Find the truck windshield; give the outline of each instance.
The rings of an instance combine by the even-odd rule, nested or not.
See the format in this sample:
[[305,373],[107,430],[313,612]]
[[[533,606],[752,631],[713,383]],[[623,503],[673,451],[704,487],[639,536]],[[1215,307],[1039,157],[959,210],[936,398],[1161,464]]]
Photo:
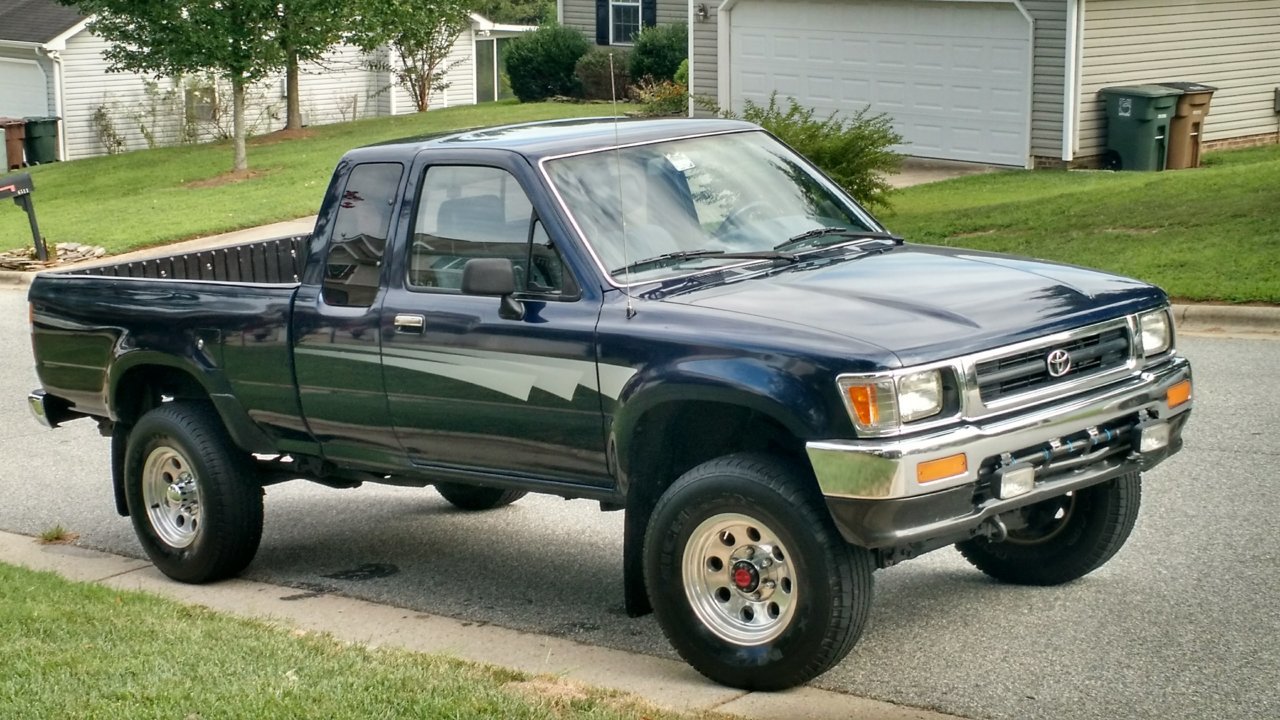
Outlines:
[[798,235],[822,228],[831,229],[819,239],[805,244],[804,251],[849,242],[856,236],[841,231],[876,233],[883,229],[850,199],[813,173],[801,158],[763,132],[746,132],[674,140],[555,159],[544,164],[549,178],[603,269],[617,281],[648,282],[735,263],[770,261],[770,251]]

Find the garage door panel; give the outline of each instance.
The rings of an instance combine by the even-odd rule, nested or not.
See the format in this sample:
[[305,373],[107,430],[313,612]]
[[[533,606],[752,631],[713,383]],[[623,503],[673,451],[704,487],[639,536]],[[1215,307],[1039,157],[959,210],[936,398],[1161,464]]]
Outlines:
[[1029,152],[1030,72],[1030,26],[1011,4],[979,2],[921,2],[917,0],[847,0],[841,3],[740,0],[731,15],[731,102],[740,108],[742,100],[767,101],[770,92],[794,96],[821,112],[856,111],[870,104],[872,111],[888,113],[908,143],[903,150],[918,155],[1024,165]]
[[44,70],[33,60],[0,57],[0,116],[8,116],[19,117],[48,114],[48,86]]

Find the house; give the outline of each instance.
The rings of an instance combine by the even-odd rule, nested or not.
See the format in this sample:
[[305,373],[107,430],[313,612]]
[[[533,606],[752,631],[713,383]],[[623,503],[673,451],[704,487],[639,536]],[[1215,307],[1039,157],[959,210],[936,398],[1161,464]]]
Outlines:
[[557,0],[557,18],[560,24],[580,31],[598,45],[630,46],[642,27],[688,22],[689,4],[684,0]]
[[[102,53],[109,43],[87,29],[88,20],[74,9],[49,0],[7,0],[0,8],[0,117],[60,116],[59,159],[69,160],[119,151],[209,138],[230,133],[229,93],[224,84],[200,77],[154,79],[133,72],[108,72]],[[339,45],[320,62],[302,65],[300,76],[300,102],[305,124],[321,124],[416,111],[407,91],[395,84],[389,72],[373,68],[390,57],[384,52],[369,58],[353,46]],[[447,62],[449,87],[431,98],[430,108],[488,101],[512,96],[501,77],[499,59],[503,42],[533,27],[496,24],[472,14],[470,27],[457,39]],[[284,71],[250,88],[246,116],[252,133],[260,134],[284,127]]]
[[917,156],[1027,167],[1095,164],[1105,148],[1106,118],[1099,88],[1162,81],[1193,81],[1219,87],[1205,126],[1206,147],[1280,142],[1280,0],[803,0],[690,0],[690,91],[736,109],[746,100],[765,102],[774,90],[824,112],[870,109],[888,114],[907,142],[903,152]]

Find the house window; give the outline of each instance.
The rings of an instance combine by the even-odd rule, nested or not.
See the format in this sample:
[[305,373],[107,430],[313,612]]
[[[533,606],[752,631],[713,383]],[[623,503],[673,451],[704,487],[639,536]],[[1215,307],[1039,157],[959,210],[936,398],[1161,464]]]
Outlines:
[[610,0],[610,44],[631,44],[641,28],[641,9],[639,0]]
[[218,120],[216,87],[212,85],[188,85],[185,89],[185,106],[189,122],[194,121],[210,122]]

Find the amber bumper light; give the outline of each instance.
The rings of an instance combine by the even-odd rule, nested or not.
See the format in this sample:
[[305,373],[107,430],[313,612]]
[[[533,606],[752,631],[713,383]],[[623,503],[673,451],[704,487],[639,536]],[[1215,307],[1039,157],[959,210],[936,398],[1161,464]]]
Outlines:
[[1191,399],[1192,385],[1190,380],[1184,380],[1169,388],[1166,394],[1166,403],[1171,408],[1179,406],[1187,402]]
[[967,473],[967,456],[962,453],[934,460],[921,463],[917,466],[917,481],[922,484]]

